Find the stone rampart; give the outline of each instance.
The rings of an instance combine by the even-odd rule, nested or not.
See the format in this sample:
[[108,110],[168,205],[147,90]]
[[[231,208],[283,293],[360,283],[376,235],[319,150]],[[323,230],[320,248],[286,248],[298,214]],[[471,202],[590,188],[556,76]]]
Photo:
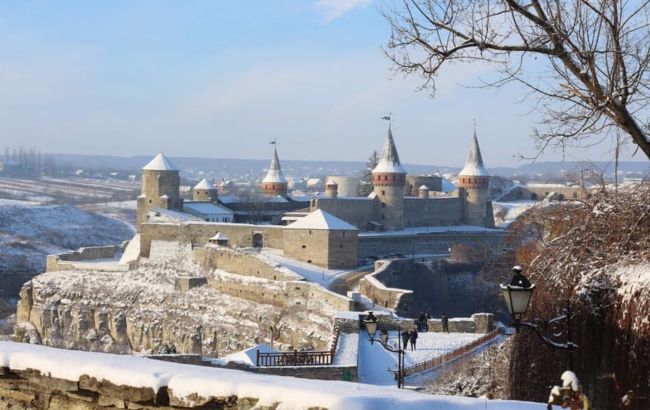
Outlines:
[[219,269],[224,271],[241,275],[283,281],[293,281],[301,279],[299,275],[279,269],[274,265],[263,259],[251,253],[223,247],[206,246],[193,249],[192,254],[193,260],[198,263],[207,268],[214,269]]
[[308,309],[327,309],[348,311],[354,309],[354,302],[348,298],[325,289],[317,284],[301,281],[277,281],[260,278],[239,277],[233,274],[225,273],[216,273],[214,278],[208,278],[208,284],[221,292],[260,303],[283,307],[297,306],[301,305]]
[[502,247],[502,241],[505,236],[505,231],[495,230],[486,230],[473,232],[437,232],[412,234],[408,235],[400,232],[379,234],[370,234],[366,233],[360,234],[358,239],[359,249],[359,259],[364,260],[370,257],[381,257],[396,253],[405,255],[420,254],[442,254],[449,253],[449,249],[454,245],[461,244],[498,252]]
[[193,247],[200,247],[208,244],[208,239],[212,237],[218,232],[225,234],[229,239],[229,245],[233,247],[253,247],[254,244],[279,249],[283,248],[283,226],[229,223],[187,222],[185,223],[145,223],[140,226],[140,256],[149,257],[150,248],[152,240],[178,241],[189,241]]
[[[494,320],[494,315],[487,313],[475,313],[471,317],[461,318],[449,318],[448,327],[450,332],[469,333],[487,333],[491,332],[495,329]],[[416,325],[415,319],[410,319],[377,313],[376,315],[379,325],[385,327],[390,331],[401,329],[412,330]],[[348,317],[344,318],[337,317],[343,332],[349,333],[358,332],[360,328],[360,320],[357,318],[352,318]],[[429,332],[442,332],[442,325],[440,319],[433,318],[428,320]],[[367,316],[365,313],[359,312],[362,321]]]
[[[124,250],[126,243],[123,245],[101,246],[80,248],[77,250],[54,255],[47,255],[45,272],[72,270],[76,269],[95,270],[124,271],[129,269],[129,265],[118,265],[116,260],[114,263],[99,263],[103,260],[108,260],[113,259],[116,255]],[[92,261],[100,261],[96,263],[88,263]]]
[[387,261],[377,261],[375,272],[362,278],[359,283],[359,289],[362,294],[371,299],[374,304],[386,308],[394,309],[397,312],[409,312],[412,304],[413,291],[404,289],[388,287],[384,285],[385,276],[398,273],[400,264],[404,263],[404,261],[396,260],[391,260]]

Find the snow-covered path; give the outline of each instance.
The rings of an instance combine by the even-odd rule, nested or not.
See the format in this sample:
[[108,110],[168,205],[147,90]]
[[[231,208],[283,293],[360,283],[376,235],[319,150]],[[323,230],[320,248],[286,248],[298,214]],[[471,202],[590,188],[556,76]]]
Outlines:
[[[359,336],[359,358],[358,377],[360,382],[379,385],[395,385],[394,373],[387,369],[397,369],[397,354],[386,350],[377,342],[370,344],[366,333],[363,330]],[[417,341],[417,349],[412,351],[409,346],[405,353],[405,368],[442,355],[471,342],[483,336],[483,334],[471,333],[452,333],[424,332],[419,334]],[[396,331],[389,332],[391,346],[396,346],[398,336]]]

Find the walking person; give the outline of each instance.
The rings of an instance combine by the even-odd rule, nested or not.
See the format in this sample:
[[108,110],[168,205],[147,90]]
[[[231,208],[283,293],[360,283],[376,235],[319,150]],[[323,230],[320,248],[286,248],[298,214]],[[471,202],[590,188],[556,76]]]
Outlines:
[[448,316],[445,314],[444,313],[441,317],[442,329],[443,332],[449,333],[448,324]]
[[406,350],[407,348],[410,337],[409,333],[407,330],[403,330],[405,331],[402,331],[401,336],[403,344],[403,350]]
[[417,329],[414,328],[410,333],[409,338],[410,342],[411,350],[416,350],[416,342],[418,337],[418,333]]

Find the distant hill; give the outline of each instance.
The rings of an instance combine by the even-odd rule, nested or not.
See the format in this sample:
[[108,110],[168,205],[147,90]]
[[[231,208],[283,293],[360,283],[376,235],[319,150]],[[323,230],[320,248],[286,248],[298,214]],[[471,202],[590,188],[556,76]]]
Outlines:
[[[254,179],[260,177],[269,164],[268,160],[187,157],[186,157],[171,157],[172,161],[188,176],[202,172],[214,178],[242,178],[248,176]],[[120,157],[116,156],[66,154],[52,154],[57,165],[89,170],[104,169],[111,169],[136,173],[152,158],[148,156]],[[283,170],[287,176],[300,177],[315,177],[331,175],[361,175],[366,163],[358,161],[318,161],[282,160]],[[510,177],[515,175],[542,176],[548,176],[559,175],[560,171],[574,172],[584,168],[586,163],[574,161],[550,161],[525,164],[514,167],[500,167],[488,168],[492,174]],[[412,174],[424,174],[458,172],[460,168],[444,166],[412,164],[404,164],[407,171]],[[650,170],[650,161],[625,161],[620,163],[620,170],[625,174],[647,174]],[[613,174],[613,163],[601,162],[595,162],[596,167],[607,170],[607,174]]]

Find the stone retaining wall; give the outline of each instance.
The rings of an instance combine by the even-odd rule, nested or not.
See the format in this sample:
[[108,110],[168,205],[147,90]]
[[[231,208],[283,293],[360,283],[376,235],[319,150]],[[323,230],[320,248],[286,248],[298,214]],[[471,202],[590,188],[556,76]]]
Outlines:
[[126,386],[122,385],[118,386],[103,380],[99,381],[93,377],[82,375],[78,381],[73,381],[49,377],[33,370],[17,371],[6,368],[0,368],[0,408],[16,410],[52,410],[73,409],[78,410],[125,409],[157,409],[222,408],[246,410],[256,408],[257,398],[242,398],[235,396],[215,398],[201,402],[200,398],[193,404],[175,397],[172,391],[163,386],[156,392],[151,388]]
[[402,254],[406,256],[415,254],[446,254],[455,244],[461,244],[488,250],[500,252],[502,248],[502,241],[505,236],[505,231],[494,230],[481,232],[447,232],[405,235],[396,232],[394,235],[388,234],[375,235],[367,233],[360,234],[358,239],[359,249],[359,259],[363,261],[370,257],[382,257],[388,254]]
[[85,263],[93,260],[110,259],[114,258],[118,252],[122,252],[128,243],[128,241],[121,245],[86,247],[80,248],[77,250],[55,255],[47,255],[45,271],[47,272],[79,269],[96,270],[125,271],[129,269],[129,265],[117,265],[117,263]]
[[260,303],[283,307],[302,305],[306,308],[321,309],[326,308],[345,311],[354,310],[355,305],[353,300],[323,288],[317,284],[301,281],[277,281],[260,278],[237,278],[238,275],[228,274],[219,274],[214,278],[208,278],[208,284],[221,292]]
[[385,286],[383,282],[386,275],[391,275],[399,272],[400,266],[404,263],[412,263],[412,260],[399,260],[387,260],[377,261],[375,265],[375,272],[362,278],[359,283],[359,288],[360,292],[371,300],[376,305],[386,308],[394,309],[397,312],[409,312],[412,304],[413,296],[413,291],[411,290],[396,288],[392,288]]
[[199,247],[192,250],[192,257],[194,261],[205,267],[212,269],[217,269],[245,276],[249,276],[282,281],[294,281],[300,278],[298,275],[278,269],[267,261],[260,258],[253,254],[222,247]]
[[[448,324],[449,332],[476,333],[488,333],[495,330],[494,319],[494,315],[490,313],[477,313],[467,318],[450,318]],[[415,320],[386,315],[379,313],[376,314],[379,326],[384,326],[390,331],[401,329],[411,329],[415,327]],[[337,318],[340,324],[342,333],[357,333],[360,329],[360,323],[359,319],[343,318]],[[431,318],[428,322],[429,332],[442,332],[442,327],[441,320]],[[366,317],[366,314],[360,312],[362,319]]]

